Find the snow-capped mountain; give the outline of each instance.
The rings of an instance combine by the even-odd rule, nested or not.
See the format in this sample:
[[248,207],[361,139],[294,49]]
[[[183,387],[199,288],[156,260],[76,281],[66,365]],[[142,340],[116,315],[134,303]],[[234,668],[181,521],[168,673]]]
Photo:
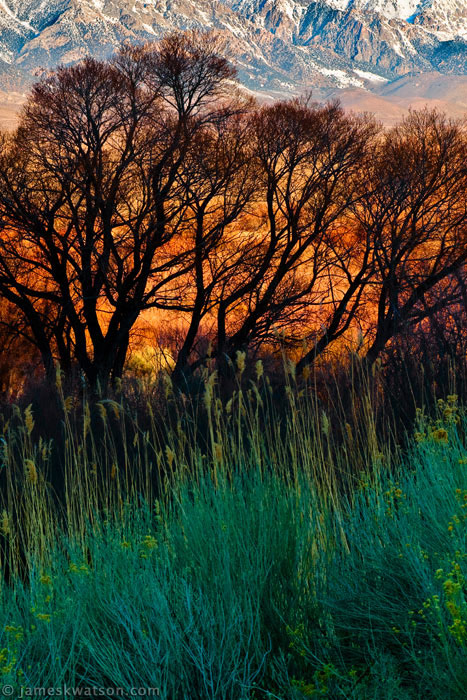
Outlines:
[[238,65],[241,79],[253,90],[288,93],[310,88],[373,87],[411,72],[467,73],[467,0],[50,0],[0,0],[0,85],[9,89],[29,81],[43,69],[62,63],[71,63],[89,54],[103,56],[112,53],[122,41],[141,42],[154,39],[173,29],[195,28],[216,29],[223,38],[226,51]]
[[414,25],[422,26],[442,40],[452,40],[459,36],[463,37],[467,36],[467,3],[463,0],[329,0],[330,4],[339,9],[344,10],[351,8],[359,9],[364,12],[370,12],[377,13],[386,18],[403,20]]

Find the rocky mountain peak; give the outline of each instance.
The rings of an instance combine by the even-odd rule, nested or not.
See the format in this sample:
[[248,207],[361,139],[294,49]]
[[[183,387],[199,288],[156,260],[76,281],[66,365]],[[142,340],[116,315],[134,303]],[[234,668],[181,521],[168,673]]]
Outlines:
[[41,69],[76,61],[87,55],[105,56],[111,54],[122,41],[139,42],[153,40],[174,29],[216,29],[224,38],[226,48],[239,69],[241,78],[250,89],[277,94],[292,93],[307,89],[357,88],[370,89],[411,72],[467,73],[467,3],[463,0],[139,0],[0,0],[0,86],[28,84]]

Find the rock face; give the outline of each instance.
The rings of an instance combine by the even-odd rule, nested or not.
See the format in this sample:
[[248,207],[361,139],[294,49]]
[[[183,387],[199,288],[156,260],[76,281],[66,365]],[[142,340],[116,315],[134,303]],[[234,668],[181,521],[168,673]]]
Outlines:
[[198,28],[216,29],[225,40],[225,48],[239,68],[241,80],[251,89],[277,94],[288,94],[311,88],[372,88],[412,72],[467,73],[467,0],[146,0],[0,0],[0,88],[8,90],[27,84],[42,70],[63,63],[72,63],[87,55],[105,56],[111,54],[122,41],[142,42],[157,38],[172,29]]

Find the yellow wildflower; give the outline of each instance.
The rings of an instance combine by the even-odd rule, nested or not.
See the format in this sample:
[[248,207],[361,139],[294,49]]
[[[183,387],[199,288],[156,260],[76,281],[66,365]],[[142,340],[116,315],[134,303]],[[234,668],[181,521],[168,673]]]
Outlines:
[[156,548],[157,548],[158,544],[156,538],[151,535],[146,535],[142,543],[142,546],[146,549],[151,551],[152,550]]
[[446,579],[443,584],[443,588],[447,596],[452,596],[457,593],[460,589],[460,584],[456,583],[451,579]]
[[49,623],[51,619],[51,615],[46,613],[37,613],[36,617],[38,619],[46,622]]
[[433,430],[432,436],[435,441],[436,442],[446,444],[448,441],[448,433],[445,429],[441,428],[439,428],[434,431]]

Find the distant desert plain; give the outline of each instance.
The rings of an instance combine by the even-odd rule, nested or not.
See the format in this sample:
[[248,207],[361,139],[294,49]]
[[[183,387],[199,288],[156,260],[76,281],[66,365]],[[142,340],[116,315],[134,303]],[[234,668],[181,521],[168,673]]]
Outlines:
[[[399,121],[411,110],[422,109],[426,107],[446,113],[449,117],[457,119],[467,118],[467,75],[443,74],[436,72],[427,73],[410,73],[392,81],[374,85],[369,89],[358,87],[338,88],[332,89],[307,87],[306,92],[310,93],[319,103],[339,99],[345,109],[357,113],[370,113],[385,126],[390,127]],[[21,109],[27,99],[27,92],[14,92],[0,91],[0,128],[4,130],[13,130],[17,124]],[[281,98],[281,94],[258,90],[253,93],[261,101],[268,101]],[[284,93],[283,97],[290,97],[300,93],[294,92],[288,94]]]

